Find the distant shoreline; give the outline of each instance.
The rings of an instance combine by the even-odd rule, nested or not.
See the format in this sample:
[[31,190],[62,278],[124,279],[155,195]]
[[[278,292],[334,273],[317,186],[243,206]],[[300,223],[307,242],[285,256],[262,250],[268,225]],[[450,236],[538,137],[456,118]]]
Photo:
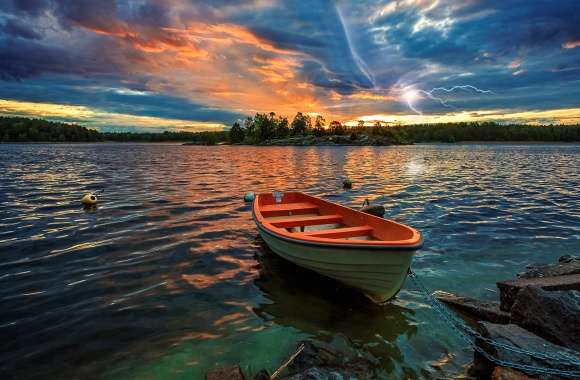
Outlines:
[[362,120],[356,127],[342,125],[339,121],[331,121],[327,126],[323,117],[317,116],[314,125],[310,118],[299,112],[290,124],[286,117],[276,118],[274,113],[260,114],[246,120],[243,127],[237,122],[228,130],[198,132],[176,131],[165,131],[160,133],[146,132],[101,132],[78,125],[17,117],[0,117],[0,143],[58,144],[99,143],[166,143],[188,145],[201,145],[242,144],[254,146],[386,146],[424,144],[464,144],[475,145],[482,144],[495,145],[518,144],[572,144],[580,142],[580,124],[572,125],[551,125],[535,126],[523,124],[499,124],[491,122],[468,123],[419,124],[400,126],[386,126],[378,122],[371,126],[366,125]]
[[408,144],[395,144],[385,145],[353,143],[335,144],[322,143],[308,144],[293,144],[289,143],[261,144],[235,143],[201,144],[184,141],[97,141],[75,142],[71,141],[67,142],[36,141],[16,142],[0,142],[0,145],[86,145],[129,144],[158,145],[162,144],[183,146],[204,146],[208,147],[225,146],[249,146],[260,147],[293,146],[314,147],[318,146],[325,147],[339,147],[343,146],[347,147],[366,146],[380,146],[385,147],[389,146],[436,145],[527,145],[580,145],[580,142],[576,141],[564,142],[566,141],[527,141],[516,140],[512,141],[468,141],[446,142],[420,142]]

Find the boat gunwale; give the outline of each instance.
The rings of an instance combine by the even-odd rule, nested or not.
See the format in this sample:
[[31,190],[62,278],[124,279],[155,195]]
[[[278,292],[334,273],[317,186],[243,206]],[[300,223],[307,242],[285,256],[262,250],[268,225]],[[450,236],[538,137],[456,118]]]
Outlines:
[[[402,226],[411,230],[414,236],[412,239],[407,239],[407,241],[414,241],[418,239],[417,244],[407,244],[396,241],[393,243],[386,241],[375,241],[353,240],[340,239],[320,238],[310,238],[306,236],[297,236],[296,238],[280,234],[274,230],[265,226],[257,217],[258,202],[259,194],[252,203],[252,218],[260,230],[277,239],[304,246],[323,247],[364,250],[383,251],[415,251],[419,249],[423,246],[423,241],[422,237],[414,228],[389,220],[389,222]],[[321,200],[340,207],[345,207],[322,199]]]

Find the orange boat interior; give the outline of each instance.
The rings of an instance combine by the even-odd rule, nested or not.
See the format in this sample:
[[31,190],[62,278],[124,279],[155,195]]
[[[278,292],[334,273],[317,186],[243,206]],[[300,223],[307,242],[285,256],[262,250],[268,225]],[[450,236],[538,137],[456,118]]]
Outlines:
[[384,219],[364,213],[302,193],[294,192],[279,194],[276,198],[273,193],[259,194],[256,198],[254,205],[254,212],[258,220],[266,228],[274,231],[279,234],[303,240],[318,242],[339,242],[347,244],[414,245],[420,243],[420,235],[412,228]]

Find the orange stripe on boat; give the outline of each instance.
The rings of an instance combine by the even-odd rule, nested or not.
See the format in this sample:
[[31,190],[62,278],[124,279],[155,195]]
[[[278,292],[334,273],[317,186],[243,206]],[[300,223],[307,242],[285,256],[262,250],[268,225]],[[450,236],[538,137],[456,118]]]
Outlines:
[[[359,246],[412,247],[420,245],[422,240],[420,235],[415,229],[398,223],[361,212],[347,207],[299,192],[283,193],[280,203],[271,193],[258,194],[253,205],[253,212],[257,222],[266,230],[283,237],[302,241],[306,243],[355,245]],[[327,228],[318,231],[307,229],[312,226],[327,225],[338,224],[338,226]],[[357,237],[365,237],[369,240],[353,239]],[[292,231],[295,227],[299,227],[300,231]]]

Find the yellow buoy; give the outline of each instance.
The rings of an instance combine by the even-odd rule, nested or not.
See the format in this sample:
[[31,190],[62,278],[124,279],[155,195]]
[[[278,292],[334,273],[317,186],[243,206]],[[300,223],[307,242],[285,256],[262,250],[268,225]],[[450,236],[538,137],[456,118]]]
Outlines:
[[82,197],[81,202],[85,205],[91,206],[97,204],[97,198],[95,194],[93,193],[87,193]]

